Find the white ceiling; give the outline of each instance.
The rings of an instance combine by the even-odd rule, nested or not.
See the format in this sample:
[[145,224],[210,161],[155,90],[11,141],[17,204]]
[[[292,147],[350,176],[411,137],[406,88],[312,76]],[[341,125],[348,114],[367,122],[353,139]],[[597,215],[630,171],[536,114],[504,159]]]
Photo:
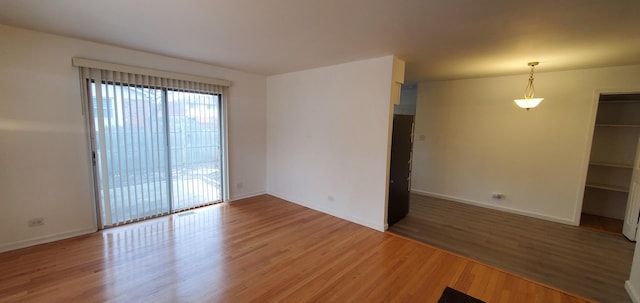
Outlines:
[[412,82],[426,80],[453,79],[523,73],[528,73],[527,61],[541,61],[538,72],[640,63],[640,0],[540,0],[534,1],[506,0],[188,0],[59,0],[53,1],[31,0],[0,0],[0,23],[213,64],[266,75],[288,72],[393,54],[407,61],[407,80]]

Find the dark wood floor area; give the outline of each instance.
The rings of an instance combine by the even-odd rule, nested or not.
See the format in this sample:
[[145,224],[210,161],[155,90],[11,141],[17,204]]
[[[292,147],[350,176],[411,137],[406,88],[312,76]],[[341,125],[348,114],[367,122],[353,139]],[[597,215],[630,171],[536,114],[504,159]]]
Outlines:
[[590,228],[596,230],[607,232],[619,235],[622,235],[624,221],[622,220],[611,218],[595,215],[585,213],[581,213],[580,226],[586,228]]
[[0,254],[0,302],[437,302],[446,285],[488,302],[589,302],[578,297],[519,277],[491,267],[403,237],[377,231],[265,195],[234,202],[211,206],[176,215],[114,228],[86,236]]
[[629,241],[621,235],[616,235],[493,210],[475,206],[412,194],[409,215],[390,229],[390,231],[430,244],[546,284],[602,302],[631,302],[624,288],[624,283],[629,277],[633,253],[635,244]]

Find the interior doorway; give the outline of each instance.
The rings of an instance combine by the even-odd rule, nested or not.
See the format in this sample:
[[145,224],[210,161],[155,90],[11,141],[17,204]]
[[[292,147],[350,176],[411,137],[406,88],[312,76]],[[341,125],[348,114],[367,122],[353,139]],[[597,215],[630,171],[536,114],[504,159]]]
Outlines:
[[387,224],[391,226],[405,217],[409,211],[412,148],[413,142],[413,134],[414,116],[408,115],[394,115],[393,124],[393,130],[391,151],[388,213]]
[[586,184],[584,194],[580,224],[581,226],[624,235],[631,240],[635,240],[640,208],[640,196],[633,185],[640,177],[638,170],[640,157],[637,156],[638,150],[638,140],[640,136],[640,93],[601,94],[599,97],[595,122]]
[[387,223],[390,227],[405,217],[409,211],[410,188],[411,182],[411,164],[413,144],[413,137],[414,121],[417,98],[417,84],[408,84],[401,87],[400,104],[394,106],[394,112],[391,149],[391,156],[389,178],[389,190],[387,214]]

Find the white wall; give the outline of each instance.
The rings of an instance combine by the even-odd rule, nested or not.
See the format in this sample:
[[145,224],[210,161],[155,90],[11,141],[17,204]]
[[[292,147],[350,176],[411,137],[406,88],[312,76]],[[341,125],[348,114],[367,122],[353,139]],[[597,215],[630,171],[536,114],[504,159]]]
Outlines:
[[637,241],[636,243],[630,276],[629,280],[625,281],[625,288],[630,297],[634,303],[640,303],[640,241]]
[[388,154],[390,134],[393,55],[379,58],[267,77],[267,191],[271,194],[308,207],[379,230],[384,230],[386,221]]
[[[528,111],[518,108],[512,100],[521,97],[528,77],[524,75],[451,81],[429,82],[419,84],[413,164],[412,188],[417,192],[533,216],[570,224],[577,224],[582,198],[585,176],[589,155],[597,98],[596,91],[640,91],[640,66],[626,66],[561,72],[537,73],[535,79],[536,95],[545,98],[539,107]],[[490,196],[494,191],[506,194],[506,201],[492,200]]]
[[[81,113],[81,102],[78,69],[71,66],[71,58],[76,56],[111,62],[230,80],[233,84],[228,93],[229,158],[232,199],[265,192],[266,148],[266,77],[178,59],[0,25],[0,129],[0,251],[7,250],[90,232],[96,229],[91,187],[92,179],[90,171],[84,118]],[[43,216],[46,225],[38,227],[27,227],[27,220]],[[240,182],[244,183],[240,190],[235,185]]]

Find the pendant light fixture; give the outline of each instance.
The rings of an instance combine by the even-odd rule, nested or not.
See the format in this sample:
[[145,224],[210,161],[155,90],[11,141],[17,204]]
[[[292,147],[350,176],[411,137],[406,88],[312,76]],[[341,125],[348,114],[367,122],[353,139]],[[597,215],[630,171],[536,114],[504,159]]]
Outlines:
[[534,87],[533,83],[534,79],[533,74],[534,76],[534,67],[540,63],[538,62],[531,62],[527,65],[531,67],[530,76],[526,87],[524,93],[524,99],[515,99],[514,102],[520,107],[528,110],[537,106],[542,102],[544,98],[534,98]]

